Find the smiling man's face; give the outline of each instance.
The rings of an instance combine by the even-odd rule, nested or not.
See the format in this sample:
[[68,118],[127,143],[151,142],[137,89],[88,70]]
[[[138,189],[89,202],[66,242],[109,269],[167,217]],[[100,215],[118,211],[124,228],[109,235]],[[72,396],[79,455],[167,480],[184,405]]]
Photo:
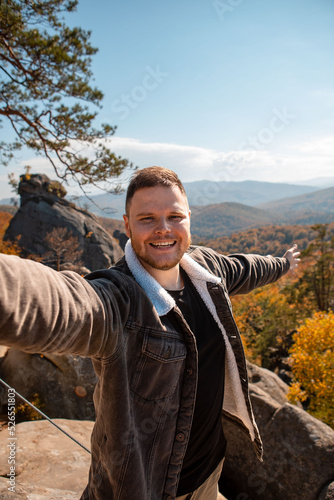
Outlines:
[[190,232],[190,213],[186,197],[182,194],[178,186],[168,187],[156,186],[140,189],[135,192],[130,204],[127,215],[124,215],[125,227],[127,236],[131,238],[132,247],[143,265],[152,275],[152,269],[167,271],[177,266],[180,260],[189,247],[191,239]]

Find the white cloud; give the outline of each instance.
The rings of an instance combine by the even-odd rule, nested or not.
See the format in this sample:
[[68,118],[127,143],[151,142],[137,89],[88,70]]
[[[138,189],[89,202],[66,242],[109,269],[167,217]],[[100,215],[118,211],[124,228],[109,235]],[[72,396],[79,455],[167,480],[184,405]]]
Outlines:
[[325,136],[327,137],[322,137],[311,140],[306,142],[300,143],[297,147],[301,152],[322,157],[326,157],[326,156],[330,157],[333,162],[334,156],[334,136]]
[[231,181],[254,180],[273,182],[296,182],[316,177],[334,175],[333,163],[334,153],[334,137],[325,137],[297,145],[279,153],[273,153],[265,150],[245,149],[227,152],[194,146],[165,143],[150,143],[131,138],[112,138],[109,145],[115,152],[128,158],[141,168],[153,165],[161,165],[175,170],[183,182],[196,181],[205,179],[217,181],[222,180]]
[[[296,183],[317,177],[334,177],[334,136],[326,136],[291,146],[280,153],[273,153],[263,149],[259,150],[243,149],[226,152],[207,148],[169,143],[162,143],[144,142],[134,138],[114,137],[107,140],[107,146],[117,154],[130,159],[133,163],[141,168],[154,165],[164,166],[176,171],[183,182],[198,181],[205,179],[215,181],[232,181],[253,180],[273,182],[291,182]],[[22,161],[20,165],[9,170],[23,173],[23,165],[31,165],[33,172],[44,173],[50,177],[55,178],[54,169],[42,158],[35,158]],[[7,175],[0,175],[1,185],[0,197],[10,197],[10,187],[6,186]],[[91,194],[97,194],[92,188]],[[88,149],[85,154],[90,154]]]
[[149,166],[157,165],[172,169],[176,171],[183,181],[203,179],[203,169],[206,169],[212,162],[215,154],[212,150],[195,146],[187,146],[170,143],[150,143],[131,138],[124,138],[117,137],[109,139],[108,143],[109,147],[118,154],[128,158],[135,164],[142,168]]
[[238,151],[224,152],[202,147],[182,145],[170,143],[146,143],[136,139],[130,138],[113,138],[108,143],[109,147],[117,153],[128,158],[141,168],[154,165],[158,165],[175,170],[183,182],[197,181],[205,179],[214,180],[242,180],[252,178],[255,170],[258,175],[261,175],[261,167],[271,165],[274,169],[274,162],[272,157],[265,151],[248,151],[242,150]]

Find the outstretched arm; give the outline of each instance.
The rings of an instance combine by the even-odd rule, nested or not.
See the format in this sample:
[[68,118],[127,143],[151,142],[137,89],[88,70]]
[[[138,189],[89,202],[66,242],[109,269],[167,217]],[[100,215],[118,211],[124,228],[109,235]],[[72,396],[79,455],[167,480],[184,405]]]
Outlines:
[[294,271],[298,266],[299,261],[300,263],[300,257],[299,259],[300,253],[297,248],[297,244],[295,244],[288,250],[287,250],[283,256],[283,257],[287,258],[290,264],[290,271]]
[[129,306],[127,292],[120,286],[107,279],[99,279],[88,281],[72,271],[58,272],[41,264],[14,256],[0,255],[0,344],[10,346],[29,352],[70,353],[85,356],[93,356],[112,355],[118,344],[123,323],[127,318]]

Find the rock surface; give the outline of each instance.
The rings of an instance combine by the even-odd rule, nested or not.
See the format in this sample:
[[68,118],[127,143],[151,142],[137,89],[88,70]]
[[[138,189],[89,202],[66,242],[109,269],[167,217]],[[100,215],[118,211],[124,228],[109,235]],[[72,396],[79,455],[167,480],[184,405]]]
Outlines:
[[[27,500],[78,500],[87,483],[90,463],[90,454],[48,422],[48,421],[25,422],[16,425],[15,468],[16,466],[15,492],[8,491],[8,476],[9,470],[7,450],[8,438],[8,432],[5,427],[0,433],[0,486],[0,499]],[[54,422],[90,450],[90,437],[94,423],[61,419],[55,419]]]
[[223,493],[231,500],[331,500],[333,493],[334,471],[334,430],[313,417],[299,407],[289,404],[284,397],[284,383],[274,374],[251,364],[248,368],[251,382],[250,389],[255,416],[264,445],[264,460],[261,464],[256,457],[252,446],[248,441],[243,432],[230,422],[223,422],[228,443],[227,454],[222,477],[220,482]]
[[[252,446],[243,432],[233,423],[224,421],[224,428],[228,442],[227,454],[220,485],[222,493],[230,500],[334,500],[334,431],[299,407],[289,404],[286,399],[288,388],[280,378],[270,371],[248,364],[251,397],[256,418],[264,444],[264,460],[261,464],[256,457]],[[2,367],[6,368],[6,377],[12,376],[12,384],[19,392],[33,388],[45,397],[46,405],[42,410],[49,416],[72,415],[77,419],[89,418],[92,407],[92,393],[96,378],[88,359],[71,356],[48,356],[32,355],[9,349],[2,362]],[[73,445],[46,421],[20,423],[22,436],[30,435],[31,442],[36,444],[30,449],[20,437],[20,446],[24,446],[32,465],[30,470],[22,458],[18,480],[20,495],[16,498],[37,499],[78,498],[78,484],[73,485],[71,475],[77,476],[73,464],[67,466],[67,448],[58,448],[59,437],[64,438],[67,446]],[[73,426],[82,432],[93,427],[92,422],[74,422]],[[45,453],[48,462],[37,467],[41,448]],[[0,500],[6,492],[4,480],[0,484]],[[66,473],[63,477],[63,469],[57,472],[64,460]],[[48,478],[53,477],[52,467],[56,470],[55,479],[48,482]],[[0,433],[0,450],[2,446],[3,433]],[[73,452],[78,453],[82,450],[77,447]],[[66,425],[71,426],[73,421],[66,421]],[[27,473],[23,475],[22,462]],[[78,466],[82,460],[78,454]],[[80,483],[81,490],[86,485]]]
[[[1,378],[30,401],[35,393],[43,405],[40,409],[51,418],[63,418],[83,420],[94,420],[95,416],[93,401],[93,393],[97,379],[93,367],[91,359],[78,356],[46,354],[31,354],[20,351],[13,348],[9,348],[1,361],[0,370]],[[2,404],[6,404],[6,398],[2,397]],[[17,398],[18,403],[22,401]]]
[[79,249],[83,251],[82,260],[84,266],[90,270],[95,270],[109,267],[123,255],[123,251],[117,241],[104,230],[95,216],[64,199],[64,188],[56,181],[51,181],[46,175],[22,175],[19,187],[19,193],[21,197],[21,206],[11,221],[5,235],[5,240],[14,241],[20,236],[19,244],[27,253],[36,254],[42,256],[49,250],[45,241],[45,236],[55,228],[65,228],[77,238],[79,243]]

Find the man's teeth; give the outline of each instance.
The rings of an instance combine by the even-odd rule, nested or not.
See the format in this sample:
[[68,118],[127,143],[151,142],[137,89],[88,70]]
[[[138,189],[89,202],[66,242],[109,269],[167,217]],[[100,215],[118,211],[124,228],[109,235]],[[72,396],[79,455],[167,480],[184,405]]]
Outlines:
[[175,242],[173,241],[171,242],[166,242],[152,243],[153,246],[170,246],[174,245]]

